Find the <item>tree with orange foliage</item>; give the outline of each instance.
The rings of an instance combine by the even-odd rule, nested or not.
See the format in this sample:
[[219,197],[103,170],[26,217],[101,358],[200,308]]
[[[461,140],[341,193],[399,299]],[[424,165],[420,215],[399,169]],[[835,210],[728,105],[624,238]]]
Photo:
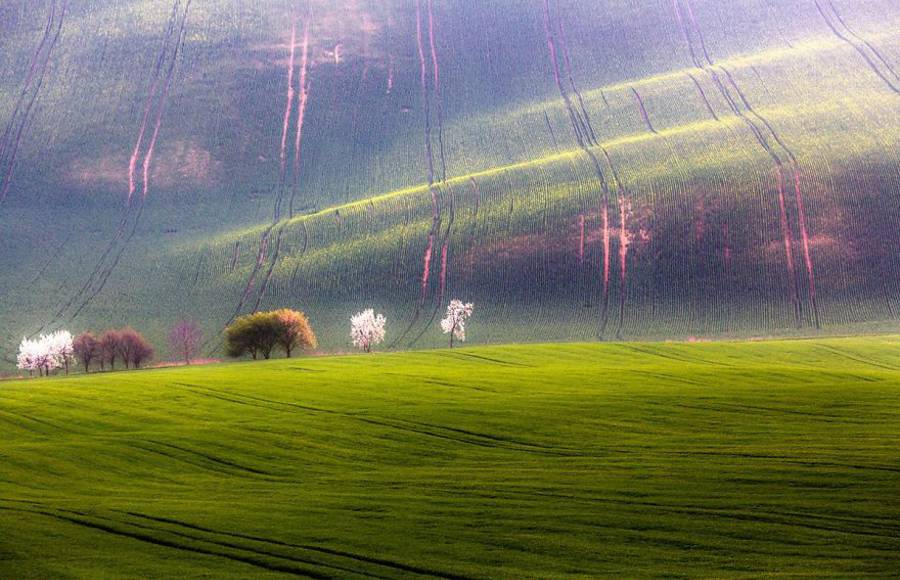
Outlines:
[[294,349],[315,349],[317,345],[317,339],[306,315],[302,312],[289,309],[280,309],[270,313],[278,324],[277,343],[285,352],[286,357],[290,358]]

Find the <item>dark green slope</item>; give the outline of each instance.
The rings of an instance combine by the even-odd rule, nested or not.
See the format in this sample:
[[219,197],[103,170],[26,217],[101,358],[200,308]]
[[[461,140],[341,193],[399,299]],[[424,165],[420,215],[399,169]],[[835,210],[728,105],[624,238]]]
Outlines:
[[[711,2],[450,2],[112,2],[71,3],[58,2],[12,3],[2,7],[3,71],[0,80],[0,121],[24,129],[3,154],[16,156],[0,211],[4,349],[37,329],[131,323],[160,338],[166,325],[181,315],[201,318],[212,335],[236,313],[289,304],[309,309],[328,348],[343,348],[346,320],[352,310],[373,304],[389,312],[394,347],[437,343],[434,314],[453,295],[479,304],[478,340],[718,336],[894,329],[898,307],[898,116],[900,112],[900,12],[892,2]],[[295,42],[291,109],[286,112],[292,31]],[[129,160],[140,138],[132,194],[129,200]],[[299,159],[295,147],[300,108],[303,118]],[[146,195],[142,175],[151,144]],[[17,109],[20,94],[35,106]],[[41,42],[50,15],[51,35]]]

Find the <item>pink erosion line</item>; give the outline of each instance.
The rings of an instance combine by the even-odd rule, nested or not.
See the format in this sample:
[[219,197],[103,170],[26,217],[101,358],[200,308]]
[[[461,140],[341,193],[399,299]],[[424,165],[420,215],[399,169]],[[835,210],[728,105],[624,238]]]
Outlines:
[[424,304],[427,294],[427,288],[430,275],[431,262],[437,226],[440,219],[440,211],[437,196],[437,192],[434,186],[435,178],[434,161],[431,138],[430,99],[428,94],[426,61],[423,34],[422,0],[416,0],[416,30],[417,46],[420,68],[420,76],[421,92],[425,109],[425,130],[426,152],[428,171],[428,182],[431,198],[433,219],[426,249],[423,258],[423,272],[421,282],[420,308]]
[[801,190],[801,177],[796,165],[793,169],[795,194],[798,211],[798,217],[800,228],[803,247],[805,265],[807,270],[810,299],[813,309],[815,327],[820,328],[817,300],[816,285],[813,262],[811,256],[810,243],[805,212],[804,202]]
[[621,193],[621,186],[618,201],[620,211],[619,238],[620,284],[620,301],[619,324],[617,331],[617,338],[621,338],[622,334],[622,329],[625,311],[626,298],[627,268],[627,258],[630,241],[627,229],[627,211],[625,198]]
[[581,213],[578,218],[579,236],[579,247],[578,254],[579,258],[579,262],[582,266],[584,262],[585,242],[585,217],[583,213]]
[[149,89],[145,103],[144,112],[137,139],[129,161],[128,178],[129,187],[125,205],[128,208],[137,189],[136,182],[137,165],[153,106],[153,102],[156,97],[159,84],[159,77],[165,57],[168,51],[168,47],[177,17],[177,10],[181,0],[176,0],[173,5],[172,14],[165,32],[162,47],[158,55]]
[[599,161],[593,151],[586,144],[579,127],[579,122],[571,100],[562,82],[556,45],[554,39],[549,0],[544,0],[544,22],[546,42],[549,50],[554,77],[559,91],[568,112],[577,143],[591,161],[602,191],[601,207],[604,249],[603,264],[603,309],[600,336],[605,334],[608,323],[609,293],[610,242],[609,219],[609,189]]
[[[147,96],[143,118],[138,139],[129,164],[129,192],[122,218],[108,245],[79,291],[72,295],[66,303],[61,305],[55,316],[58,320],[70,308],[77,299],[94,286],[96,277],[104,275],[104,264],[116,247],[117,243],[124,233],[130,216],[131,198],[136,190],[135,179],[136,168],[148,120],[153,108],[152,106],[158,85],[159,74],[168,51],[168,46],[177,18],[177,9],[181,0],[175,0],[172,13],[164,35],[163,44],[157,57],[150,89]],[[92,299],[93,295],[85,300],[79,310]]]
[[304,27],[301,62],[301,71],[299,83],[299,97],[298,110],[294,148],[293,171],[293,184],[291,198],[289,205],[289,217],[293,218],[293,208],[296,190],[299,185],[300,178],[303,131],[311,84],[308,76],[309,64],[309,19],[307,18]]
[[429,233],[427,246],[423,258],[423,271],[421,279],[421,288],[420,305],[424,304],[427,294],[427,288],[430,275],[430,267],[434,243],[434,232]]
[[[83,300],[77,310],[72,314],[71,319],[75,319],[81,312],[103,289],[110,276],[117,266],[137,230],[145,206],[144,204],[149,190],[150,170],[157,140],[160,132],[167,99],[174,76],[174,72],[180,50],[184,42],[186,24],[192,0],[188,0],[185,5],[176,42],[166,75],[166,79],[157,105],[155,127],[142,165],[143,173],[143,188],[138,212],[132,224],[130,233],[123,242],[111,264],[102,271],[96,287],[87,298]],[[128,214],[127,210],[122,224],[127,222]]]
[[603,261],[603,274],[604,294],[605,300],[608,300],[610,277],[610,247],[611,243],[610,236],[609,211],[608,205],[604,204],[601,208],[602,240],[604,250]]
[[800,324],[801,318],[799,296],[796,290],[796,275],[793,254],[793,240],[786,208],[784,176],[782,166],[776,166],[777,178],[777,185],[781,227],[788,271],[793,289],[792,298],[797,323]]
[[174,76],[174,72],[180,51],[184,43],[186,22],[191,3],[191,0],[186,3],[178,35],[163,87],[158,104],[155,125],[143,163],[143,180],[142,201],[146,199],[149,189],[150,171],[156,145],[160,131],[168,97]]
[[286,104],[283,119],[283,126],[280,149],[280,172],[282,184],[286,173],[286,154],[288,134],[295,93],[294,84],[295,53],[296,51],[296,21],[293,21],[292,26],[289,62],[288,69],[288,83]]

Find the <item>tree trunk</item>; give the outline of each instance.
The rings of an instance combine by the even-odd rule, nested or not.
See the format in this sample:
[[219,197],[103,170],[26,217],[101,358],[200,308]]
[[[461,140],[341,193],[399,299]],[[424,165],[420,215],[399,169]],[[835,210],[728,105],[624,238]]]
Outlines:
[[66,376],[68,376],[69,372],[69,362],[68,358],[64,358],[65,372]]

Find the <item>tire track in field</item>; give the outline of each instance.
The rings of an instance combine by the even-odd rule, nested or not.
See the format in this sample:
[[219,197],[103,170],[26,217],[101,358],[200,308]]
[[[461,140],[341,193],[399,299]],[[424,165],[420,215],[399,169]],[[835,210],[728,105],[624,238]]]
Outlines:
[[[430,229],[422,258],[422,272],[419,283],[420,291],[410,323],[400,335],[390,343],[389,348],[394,348],[406,339],[409,334],[419,322],[427,300],[434,260],[435,242],[441,231],[443,214],[443,193],[437,184],[432,129],[432,100],[436,101],[439,112],[439,141],[443,177],[441,183],[445,182],[446,172],[446,165],[443,155],[443,123],[440,87],[440,76],[438,58],[434,36],[433,0],[416,0],[415,7],[416,35],[416,43],[419,66],[420,97],[424,111],[424,135],[428,190],[431,199],[432,217]],[[426,16],[430,53],[426,56],[425,42]],[[432,71],[431,91],[429,91],[429,78],[428,69],[429,59]],[[426,2],[427,15],[423,15],[422,1]],[[438,302],[435,309],[441,307]]]
[[[786,196],[786,173],[790,173],[792,182],[801,240],[803,261],[807,275],[807,292],[816,330],[820,327],[815,275],[801,184],[801,173],[799,163],[793,151],[786,144],[768,120],[755,110],[728,70],[714,62],[709,53],[702,30],[694,14],[691,0],[672,0],[675,18],[687,45],[694,66],[709,76],[734,115],[746,125],[763,151],[771,158],[776,176],[781,228],[796,325],[800,328],[803,324],[803,308],[794,260],[794,243]],[[696,36],[700,48],[693,43]],[[774,147],[769,140],[776,142]],[[738,96],[732,94],[732,89]]]
[[[187,21],[192,0],[187,0],[184,9],[180,12],[181,0],[175,0],[163,36],[163,41],[154,66],[145,102],[143,114],[134,148],[129,161],[128,175],[129,187],[119,225],[85,282],[66,302],[61,304],[50,321],[38,330],[39,332],[63,318],[74,320],[101,292],[126,251],[138,228],[150,187],[150,177],[153,158],[162,123],[168,97],[174,78],[176,64],[185,39]],[[131,213],[135,210],[134,198],[138,191],[137,174],[139,164],[142,174],[141,190],[135,214]],[[155,118],[150,138],[146,139],[154,113]],[[168,63],[163,76],[163,67],[168,58]]]
[[[320,580],[330,580],[336,577],[306,567],[271,561],[267,558],[272,558],[291,561],[290,559],[242,549],[246,554],[235,553],[218,549],[216,544],[212,543],[214,547],[206,547],[187,544],[177,541],[152,535],[145,530],[122,529],[111,523],[98,522],[81,515],[60,513],[54,513],[45,509],[35,509],[31,510],[15,509],[14,511],[40,515],[86,528],[155,545],[198,554],[223,558],[233,561],[244,563],[265,570]],[[13,509],[0,507],[7,510]]]
[[836,356],[862,364],[866,366],[870,366],[891,371],[900,371],[900,367],[895,366],[855,356],[847,352],[831,346],[822,344],[823,345],[817,345],[817,348]]
[[299,410],[308,413],[332,415],[359,422],[453,442],[483,447],[555,456],[577,457],[590,456],[577,449],[545,445],[494,435],[481,433],[450,427],[402,419],[392,419],[366,415],[364,411],[353,413],[309,406],[240,394],[230,393],[226,391],[184,383],[171,383],[198,395],[209,397],[231,403],[247,405],[282,412],[295,413]]
[[367,564],[372,564],[394,570],[450,580],[470,580],[470,577],[460,575],[402,563],[391,560],[310,544],[300,544],[282,541],[271,538],[242,533],[218,530],[208,527],[190,523],[167,517],[152,516],[136,512],[128,511],[123,513],[135,517],[177,526],[206,533],[243,539],[270,545],[296,549],[348,559],[352,562]]
[[645,355],[662,358],[682,363],[690,363],[695,364],[728,367],[734,368],[736,365],[716,360],[710,360],[686,355],[682,353],[671,352],[667,353],[661,349],[650,346],[640,346],[636,344],[626,344],[617,345],[619,348]]
[[[262,233],[255,263],[248,277],[241,297],[224,326],[228,326],[239,316],[255,290],[256,298],[249,314],[257,312],[266,295],[281,254],[283,235],[288,222],[283,222],[281,215],[288,185],[288,160],[289,156],[288,139],[292,122],[294,126],[293,146],[290,166],[291,192],[288,203],[288,219],[293,218],[296,195],[300,185],[303,137],[307,110],[311,88],[310,29],[312,18],[312,3],[307,0],[302,35],[299,79],[295,88],[295,78],[298,16],[296,12],[296,6],[292,6],[292,16],[285,109],[283,117],[279,153],[279,172],[275,195],[272,222]],[[257,279],[268,262],[268,266],[257,287]],[[294,120],[294,102],[296,98],[296,119]],[[270,245],[274,250],[269,252]]]
[[[488,497],[506,496],[507,499],[518,498],[539,501],[535,497],[544,497],[589,504],[617,505],[641,508],[647,508],[672,513],[719,517],[732,520],[791,526],[818,531],[828,531],[845,534],[887,538],[900,538],[900,527],[890,522],[881,522],[873,521],[869,518],[855,518],[798,512],[764,509],[756,509],[752,511],[734,510],[703,506],[668,504],[657,502],[612,498],[590,497],[534,490],[524,491],[506,490],[500,494],[492,494]],[[844,523],[858,526],[864,529],[849,529],[833,525],[837,523]],[[805,518],[825,522],[825,524],[798,521],[790,518]],[[467,491],[465,495],[489,496]]]
[[[850,28],[831,0],[826,0],[830,10],[830,14],[825,8],[820,0],[813,0],[817,10],[823,20],[831,31],[837,38],[851,47],[861,56],[873,73],[879,77],[891,91],[900,95],[900,77],[890,64],[875,46],[858,35]],[[852,36],[857,42],[852,41]],[[866,47],[871,52],[866,52]]]
[[449,216],[446,233],[441,236],[440,249],[440,272],[438,280],[438,296],[429,319],[423,326],[422,330],[410,341],[409,346],[414,346],[431,327],[437,317],[439,310],[444,303],[445,293],[448,288],[448,265],[450,246],[452,233],[455,220],[455,211],[454,196],[451,190],[448,194],[449,200],[448,210]]
[[[621,338],[623,330],[627,296],[628,266],[628,249],[631,242],[627,227],[629,193],[622,181],[608,151],[598,139],[582,95],[575,82],[564,24],[561,18],[557,18],[555,29],[549,0],[544,0],[544,23],[545,35],[555,82],[568,114],[577,144],[589,159],[601,190],[599,205],[603,253],[602,264],[602,307],[598,335],[601,339],[605,338],[609,321],[611,252],[610,201],[611,190],[603,168],[603,163],[595,153],[595,149],[600,151],[612,177],[612,183],[616,190],[619,215],[618,225],[619,307],[616,337]],[[575,108],[571,97],[563,82],[563,76],[560,66],[560,51],[569,85],[579,104],[579,109]]]
[[227,474],[234,475],[235,471],[245,475],[250,474],[254,476],[266,476],[275,477],[277,474],[247,466],[219,457],[210,454],[163,442],[149,439],[145,439],[138,443],[130,443],[131,447],[144,451],[164,456],[196,466]]
[[[0,205],[5,200],[11,185],[20,147],[24,139],[25,133],[32,119],[33,108],[41,92],[53,51],[60,37],[68,8],[69,0],[52,0],[47,20],[42,37],[29,63],[29,71],[0,141]],[[25,109],[20,118],[19,114],[26,99]]]

